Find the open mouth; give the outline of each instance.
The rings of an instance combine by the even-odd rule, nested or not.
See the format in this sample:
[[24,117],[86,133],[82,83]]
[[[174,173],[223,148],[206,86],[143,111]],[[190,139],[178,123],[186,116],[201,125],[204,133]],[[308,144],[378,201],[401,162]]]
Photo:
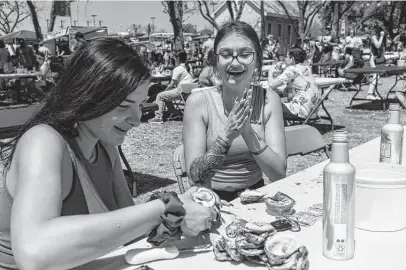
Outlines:
[[235,76],[233,77],[239,76],[245,73],[245,71],[243,70],[239,71],[235,71],[229,70],[227,73],[231,76]]

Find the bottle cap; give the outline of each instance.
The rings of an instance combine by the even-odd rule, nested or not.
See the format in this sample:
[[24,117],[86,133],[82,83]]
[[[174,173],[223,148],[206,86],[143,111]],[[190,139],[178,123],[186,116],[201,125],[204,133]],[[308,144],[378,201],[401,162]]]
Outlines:
[[399,111],[400,109],[400,104],[398,103],[390,103],[389,107],[389,111]]
[[345,130],[338,130],[333,132],[333,143],[338,142],[344,143],[348,142],[348,132]]

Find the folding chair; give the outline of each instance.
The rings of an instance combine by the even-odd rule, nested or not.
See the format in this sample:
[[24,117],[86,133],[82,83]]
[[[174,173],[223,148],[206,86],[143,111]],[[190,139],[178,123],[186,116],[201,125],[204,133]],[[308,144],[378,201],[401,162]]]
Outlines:
[[329,120],[331,124],[331,130],[334,131],[334,125],[333,120],[327,109],[325,108],[324,103],[324,102],[335,87],[335,85],[332,85],[327,88],[327,90],[322,89],[322,93],[323,93],[321,97],[313,108],[309,113],[307,117],[305,118],[300,117],[296,116],[284,116],[285,123],[288,124],[296,124],[298,123],[303,125],[306,124],[313,124],[319,122],[321,118],[317,115],[314,117],[312,117],[321,105],[323,109],[327,115],[327,120]]
[[[319,131],[315,128],[311,126],[307,125],[298,125],[292,126],[285,127],[285,132],[287,151],[287,156],[301,155],[305,155],[323,150],[328,158],[330,158],[329,146],[324,140],[322,136]],[[183,193],[191,187],[188,179],[185,160],[184,155],[184,149],[183,144],[175,149],[173,156],[173,165],[175,174],[179,187],[181,193]]]
[[183,144],[182,144],[175,149],[173,156],[173,164],[175,175],[176,176],[179,187],[181,193],[183,193],[191,187],[191,186],[189,182],[186,170],[186,164],[184,156],[184,149]]
[[323,150],[328,158],[330,158],[329,146],[324,140],[320,132],[314,127],[307,125],[295,125],[291,126],[285,127],[285,134],[287,151],[287,155],[291,156],[299,154],[303,156],[318,151]]
[[181,105],[184,108],[186,101],[187,97],[191,94],[193,89],[198,88],[198,83],[181,83],[183,84],[179,84],[177,88],[179,91],[179,93],[181,100],[174,101],[172,102],[175,107],[176,111],[177,109],[183,116],[183,109],[181,109]]

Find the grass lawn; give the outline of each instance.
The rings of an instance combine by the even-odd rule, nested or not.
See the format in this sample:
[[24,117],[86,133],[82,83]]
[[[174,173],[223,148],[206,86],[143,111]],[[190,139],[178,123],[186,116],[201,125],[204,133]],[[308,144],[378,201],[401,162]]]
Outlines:
[[[176,147],[182,143],[182,122],[178,121],[169,121],[161,125],[145,123],[130,131],[123,145],[123,150],[133,170],[136,174],[139,195],[134,199],[136,203],[144,202],[148,199],[152,192],[160,190],[173,191],[179,191],[172,167],[172,155]],[[353,109],[347,109],[350,100],[354,92],[348,92],[337,90],[333,90],[325,104],[335,122],[336,128],[345,128],[349,133],[349,143],[351,148],[368,141],[380,135],[380,128],[386,123],[388,113],[381,110],[379,105],[375,101],[373,104],[369,101],[354,101],[352,105],[355,105]],[[287,176],[295,173],[318,163],[326,159],[324,154],[313,154],[305,156],[294,156],[288,158]],[[331,134],[329,122],[324,120],[316,126],[323,136],[327,143],[331,143]],[[394,80],[393,76],[388,78],[381,78],[379,88],[381,93],[387,93]],[[402,109],[401,124],[406,125],[406,110]],[[366,96],[367,86],[364,86],[362,91],[359,96],[363,97]],[[403,87],[402,83],[398,83],[397,89]],[[323,115],[323,110],[320,110],[320,114]]]

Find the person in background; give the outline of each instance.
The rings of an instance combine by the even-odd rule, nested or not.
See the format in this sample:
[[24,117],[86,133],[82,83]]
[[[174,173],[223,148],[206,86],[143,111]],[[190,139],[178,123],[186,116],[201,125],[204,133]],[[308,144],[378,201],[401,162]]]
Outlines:
[[0,40],[0,74],[4,74],[4,69],[6,65],[11,59],[10,60],[10,55],[7,48],[6,47],[4,41]]
[[[322,38],[322,54],[320,62],[328,62],[332,60],[332,54],[335,46],[338,46],[338,41],[335,37],[331,36],[331,32],[332,28],[328,25],[326,28],[325,34]],[[323,72],[325,76],[326,76],[328,72],[329,66],[327,65],[328,66],[323,66]]]
[[202,45],[203,58],[203,62],[207,60],[208,53],[212,48],[213,50],[214,45],[214,41],[210,33],[208,36],[208,38]]
[[140,125],[140,104],[145,100],[151,75],[147,66],[136,52],[122,40],[103,36],[79,48],[68,61],[64,72],[55,88],[43,104],[25,124],[16,137],[2,146],[0,154],[4,165],[4,183],[0,187],[0,269],[72,269],[95,260],[133,240],[149,234],[148,242],[158,245],[171,240],[195,236],[208,229],[217,215],[214,210],[194,202],[192,194],[197,188],[192,188],[179,196],[174,192],[156,192],[148,202],[135,205],[128,188],[117,147],[122,144],[129,130]]
[[280,98],[273,90],[267,91],[259,85],[259,81],[262,65],[262,53],[260,41],[254,29],[247,23],[240,21],[224,23],[218,32],[214,42],[214,50],[216,57],[215,70],[218,81],[216,86],[204,89],[189,96],[186,103],[183,126],[184,153],[190,185],[205,186],[210,187],[224,200],[230,201],[238,197],[240,192],[247,189],[254,189],[264,186],[263,172],[272,181],[276,181],[286,176],[286,152],[284,126]]
[[345,40],[345,47],[358,48],[362,46],[362,42],[355,34],[355,29],[351,28],[348,35]]
[[35,66],[36,62],[36,59],[34,50],[31,46],[27,46],[24,39],[20,38],[22,39],[19,39],[19,47],[17,47],[16,54],[19,62],[22,66],[28,70],[33,70]]
[[214,71],[215,59],[214,50],[210,50],[208,54],[207,60],[203,69],[200,73],[199,78],[199,82],[198,80],[199,87],[204,87],[215,86],[216,82],[215,72]]
[[289,94],[288,97],[289,102],[285,103],[282,103],[283,115],[286,116],[293,116],[302,118],[306,118],[314,107],[321,96],[310,66],[303,64],[306,59],[306,52],[300,48],[292,48],[285,57],[284,62],[287,67],[283,70],[282,74],[275,78],[268,78],[269,89],[275,89],[286,83],[288,88],[287,90]]
[[180,51],[177,55],[176,59],[178,64],[175,68],[172,73],[172,77],[171,81],[167,86],[165,90],[157,95],[156,100],[158,106],[158,110],[154,112],[156,116],[148,121],[150,123],[156,123],[160,124],[163,123],[163,115],[166,103],[168,110],[172,115],[168,119],[173,120],[180,118],[182,116],[175,114],[175,109],[171,101],[179,100],[181,99],[179,90],[177,87],[182,83],[192,83],[194,79],[193,78],[190,72],[190,68],[187,62],[187,55],[185,51]]
[[84,34],[80,32],[76,32],[75,35],[76,45],[72,47],[72,52],[74,52],[80,48],[82,46],[86,44],[87,44],[87,40],[85,39]]
[[[385,36],[385,32],[383,30],[381,26],[376,26],[373,31],[371,37],[370,48],[371,52],[369,61],[370,67],[375,67],[378,65],[383,65],[386,61],[384,57],[386,40]],[[382,98],[378,95],[376,95],[377,82],[379,78],[379,74],[373,74],[371,82],[369,86],[368,93],[366,98],[369,100],[379,100]]]

